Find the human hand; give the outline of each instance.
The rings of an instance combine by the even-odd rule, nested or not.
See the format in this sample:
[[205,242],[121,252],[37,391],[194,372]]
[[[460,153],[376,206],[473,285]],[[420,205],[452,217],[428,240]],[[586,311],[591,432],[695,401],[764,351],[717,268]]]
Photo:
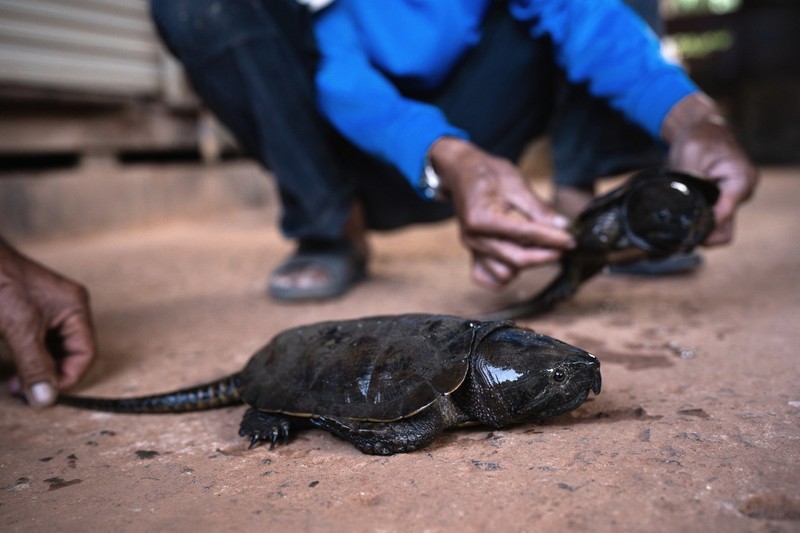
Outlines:
[[736,211],[740,205],[751,197],[759,179],[758,172],[731,133],[713,101],[701,93],[695,93],[684,98],[670,110],[662,127],[662,137],[670,144],[669,165],[673,168],[709,178],[719,186],[721,195],[714,208],[716,228],[705,242],[708,246],[729,243],[733,237],[734,219]]
[[24,393],[31,406],[43,407],[56,402],[58,392],[75,384],[88,368],[95,356],[95,343],[87,292],[83,287],[24,257],[0,238],[0,335],[10,347],[18,373],[9,384],[10,391],[15,394]]
[[534,194],[517,168],[507,160],[492,156],[467,141],[451,137],[441,137],[430,147],[429,156],[436,172],[441,178],[443,191],[451,197],[460,226],[462,240],[471,252],[473,259],[472,277],[477,283],[492,288],[501,287],[514,278],[521,269],[553,262],[559,259],[561,252],[574,246],[573,238],[565,229],[569,221],[551,209]]

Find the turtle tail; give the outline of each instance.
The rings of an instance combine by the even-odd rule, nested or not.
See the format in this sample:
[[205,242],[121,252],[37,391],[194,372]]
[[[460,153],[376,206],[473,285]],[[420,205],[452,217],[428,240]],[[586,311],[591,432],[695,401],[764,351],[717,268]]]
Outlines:
[[59,396],[58,402],[69,406],[87,409],[125,413],[177,413],[212,409],[241,404],[240,390],[241,382],[240,374],[238,373],[211,382],[166,393],[128,398],[106,398],[63,395]]

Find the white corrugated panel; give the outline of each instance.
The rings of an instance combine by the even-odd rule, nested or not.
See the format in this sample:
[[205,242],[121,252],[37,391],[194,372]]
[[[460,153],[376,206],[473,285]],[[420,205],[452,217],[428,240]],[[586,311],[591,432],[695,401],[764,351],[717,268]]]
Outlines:
[[0,84],[81,91],[98,94],[148,95],[160,93],[160,74],[163,56],[149,16],[146,0],[0,0]]

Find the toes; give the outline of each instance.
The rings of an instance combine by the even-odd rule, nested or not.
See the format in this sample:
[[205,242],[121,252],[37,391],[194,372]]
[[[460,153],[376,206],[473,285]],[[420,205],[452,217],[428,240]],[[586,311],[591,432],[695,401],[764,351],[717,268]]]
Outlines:
[[278,424],[271,427],[270,430],[269,439],[271,444],[270,449],[272,450],[279,442],[284,445],[288,443],[290,431],[290,424],[288,420],[280,419]]
[[283,444],[288,444],[289,440],[290,430],[290,424],[288,420],[282,420],[280,424],[280,428],[281,440]]
[[278,440],[279,432],[278,426],[273,426],[265,429],[255,429],[248,431],[244,430],[240,430],[240,436],[250,436],[250,441],[248,449],[252,449],[265,442],[270,441],[270,450],[274,448]]
[[253,410],[246,413],[239,430],[240,436],[250,437],[249,450],[267,441],[270,443],[270,449],[272,449],[279,443],[288,443],[291,426],[290,421],[283,417]]
[[274,449],[279,437],[280,431],[279,426],[271,426],[269,434],[270,446],[270,450]]

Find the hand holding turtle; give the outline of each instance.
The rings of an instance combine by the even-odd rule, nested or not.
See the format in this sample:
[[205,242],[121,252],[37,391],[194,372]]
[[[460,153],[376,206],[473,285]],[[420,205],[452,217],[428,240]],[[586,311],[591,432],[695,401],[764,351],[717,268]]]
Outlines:
[[704,243],[708,245],[726,244],[732,240],[734,216],[740,204],[750,198],[758,182],[758,172],[730,131],[714,102],[702,93],[693,93],[682,100],[671,109],[662,125],[661,136],[670,145],[669,164],[674,169],[712,178],[720,189],[721,195],[715,206],[716,229]]
[[18,373],[8,386],[12,393],[24,393],[31,405],[39,408],[56,402],[58,392],[75,384],[88,368],[95,356],[95,343],[87,292],[83,287],[28,259],[0,238],[0,337],[4,338],[11,349]]
[[568,221],[551,209],[531,191],[518,169],[510,161],[490,155],[468,141],[450,137],[441,137],[430,147],[429,155],[434,168],[441,178],[443,191],[452,199],[461,230],[461,238],[473,255],[473,279],[480,284],[493,288],[502,286],[515,277],[520,269],[557,261],[563,251],[574,245],[573,237],[565,230]]

